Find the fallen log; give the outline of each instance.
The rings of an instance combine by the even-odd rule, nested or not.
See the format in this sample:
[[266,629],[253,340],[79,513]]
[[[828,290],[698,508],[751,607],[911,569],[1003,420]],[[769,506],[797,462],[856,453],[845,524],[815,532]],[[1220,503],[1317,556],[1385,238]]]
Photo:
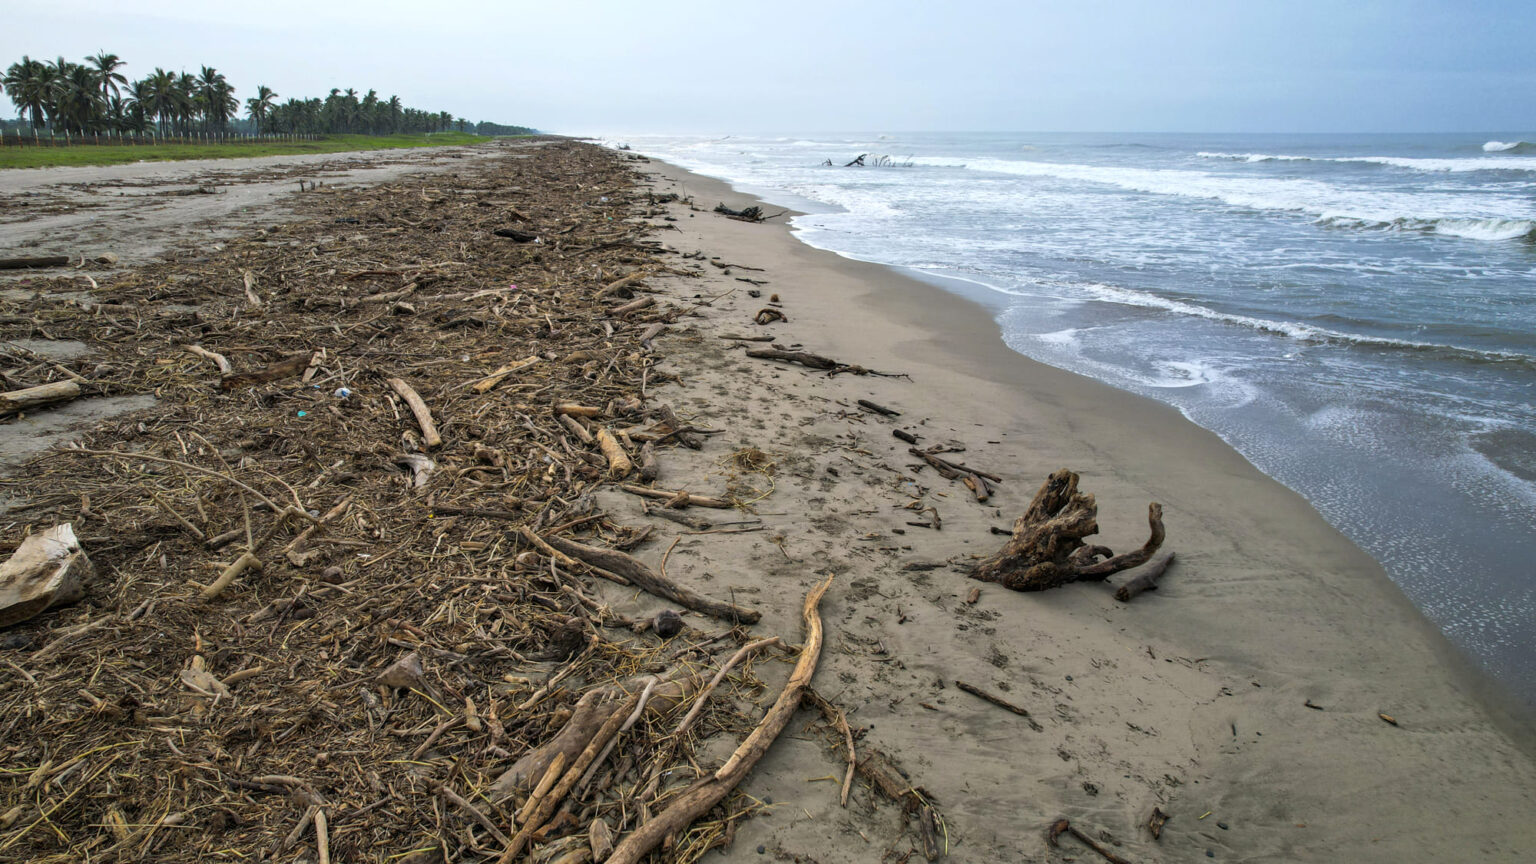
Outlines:
[[865,409],[877,414],[891,417],[900,416],[900,412],[894,410],[866,399],[858,399],[857,404]]
[[4,259],[0,259],[0,270],[66,267],[72,259],[68,256],[43,256],[41,257],[23,257]]
[[625,837],[616,847],[605,864],[635,864],[670,836],[691,824],[721,800],[743,780],[767,751],[792,718],[815,672],[822,645],[822,625],[818,606],[833,578],[829,577],[809,592],[804,602],[802,612],[806,635],[797,664],[779,697],[760,722],[721,768],[670,800],[666,808]]
[[316,352],[307,352],[300,354],[296,354],[254,372],[231,374],[220,379],[219,388],[225,391],[246,387],[302,375],[309,367]]
[[1039,591],[1082,580],[1099,581],[1114,573],[1145,563],[1161,545],[1165,536],[1160,504],[1152,503],[1148,507],[1149,539],[1141,548],[1097,563],[1090,563],[1075,554],[1086,545],[1083,538],[1098,533],[1096,502],[1093,495],[1077,492],[1078,475],[1065,468],[1054,473],[1043,483],[1026,512],[1015,521],[1011,537],[999,552],[974,567],[969,577],[984,582],[995,582],[1013,590]]
[[535,234],[511,228],[500,228],[492,230],[493,235],[499,237],[510,239],[518,243],[522,243],[539,242],[539,236]]
[[41,406],[73,399],[80,395],[81,387],[76,381],[60,381],[24,389],[0,393],[0,413],[6,413],[27,410]]
[[748,624],[754,623],[762,617],[759,612],[705,597],[658,574],[636,559],[622,552],[594,547],[552,535],[542,539],[553,548],[594,568],[618,575],[651,594],[674,602],[690,610],[725,620]]
[[28,619],[51,608],[75,602],[83,596],[86,585],[94,574],[92,563],[77,540],[70,523],[64,523],[27,537],[0,567],[0,629]]
[[429,450],[441,446],[443,441],[436,427],[430,410],[417,391],[401,378],[389,378],[385,381],[409,406],[419,425],[423,434],[423,443]]
[[1168,552],[1161,556],[1150,564],[1143,570],[1118,588],[1114,596],[1117,601],[1128,602],[1140,594],[1148,591],[1157,589],[1157,581],[1164,573],[1174,560],[1174,553]]

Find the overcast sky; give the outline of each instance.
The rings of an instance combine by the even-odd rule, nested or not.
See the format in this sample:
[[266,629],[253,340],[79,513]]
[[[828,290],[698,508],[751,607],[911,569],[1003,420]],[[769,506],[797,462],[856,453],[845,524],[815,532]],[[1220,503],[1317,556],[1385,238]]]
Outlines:
[[1435,131],[1528,131],[1536,128],[1536,0],[1347,0],[1276,2],[1269,0],[1058,0],[991,2],[889,0],[881,3],[615,0],[611,2],[448,0],[266,0],[259,2],[0,0],[0,67],[27,55],[77,60],[104,49],[125,58],[130,79],[159,67],[196,72],[205,63],[225,73],[242,100],[263,83],[283,96],[323,96],[332,87],[375,88],[419,108],[567,133],[752,133],[961,130],[1306,132]]

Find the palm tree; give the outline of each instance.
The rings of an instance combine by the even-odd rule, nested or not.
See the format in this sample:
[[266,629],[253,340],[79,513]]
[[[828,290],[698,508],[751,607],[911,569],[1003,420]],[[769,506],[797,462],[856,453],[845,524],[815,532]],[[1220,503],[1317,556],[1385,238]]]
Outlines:
[[116,55],[103,52],[99,52],[94,56],[86,58],[87,63],[95,67],[96,75],[100,83],[101,93],[103,99],[120,95],[119,85],[128,86],[127,78],[116,71],[126,64]]
[[177,76],[157,66],[151,75],[134,85],[136,99],[143,105],[147,114],[156,118],[161,136],[166,135],[168,124],[175,119],[177,108]]
[[31,126],[35,130],[44,124],[44,104],[47,94],[47,64],[24,55],[21,61],[12,64],[5,73],[3,84],[11,99],[21,113],[29,116]]
[[257,96],[246,101],[249,116],[255,126],[256,134],[261,135],[267,119],[272,109],[272,102],[279,95],[263,84],[257,87]]
[[98,88],[99,83],[95,72],[87,66],[69,63],[60,65],[53,83],[55,121],[62,121],[66,133],[73,131],[83,134],[98,129],[104,106],[104,101]]
[[211,67],[203,66],[195,87],[195,100],[204,117],[204,131],[216,130],[221,131],[226,127],[228,119],[238,110],[239,102],[233,95],[234,89],[228,83],[224,76]]
[[404,116],[403,109],[403,104],[398,96],[392,95],[386,103],[385,103],[390,123],[390,131],[394,133],[398,133]]

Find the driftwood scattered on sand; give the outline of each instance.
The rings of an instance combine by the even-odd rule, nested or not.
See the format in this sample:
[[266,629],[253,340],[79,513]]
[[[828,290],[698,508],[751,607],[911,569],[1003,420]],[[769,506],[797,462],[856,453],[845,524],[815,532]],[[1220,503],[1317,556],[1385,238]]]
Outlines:
[[1087,545],[1082,538],[1098,533],[1095,496],[1077,492],[1078,475],[1064,468],[1052,474],[1037,492],[1027,511],[1015,521],[1011,538],[999,552],[975,565],[969,577],[985,582],[995,582],[1017,591],[1039,591],[1082,580],[1099,581],[1113,574],[1147,562],[1165,539],[1161,504],[1151,503],[1148,512],[1150,537],[1141,548],[1114,557],[1106,547]]

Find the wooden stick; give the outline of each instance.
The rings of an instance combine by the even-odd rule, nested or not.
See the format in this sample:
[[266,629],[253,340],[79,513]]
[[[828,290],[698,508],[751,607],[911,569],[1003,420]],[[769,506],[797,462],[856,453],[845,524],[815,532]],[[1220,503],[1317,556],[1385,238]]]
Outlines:
[[1027,710],[1004,700],[967,682],[956,680],[955,684],[959,689],[1025,718],[1033,730],[1039,732],[1044,730],[1032,717]]
[[314,826],[316,834],[318,864],[330,864],[329,840],[328,833],[327,818],[323,809],[315,810],[314,821]]
[[749,624],[757,622],[761,616],[757,611],[710,599],[657,574],[638,560],[622,552],[589,546],[556,536],[543,538],[548,544],[596,569],[619,575],[651,594],[673,601],[691,610],[726,620]]
[[[508,864],[517,857],[530,836],[547,821],[555,809],[597,756],[617,732],[619,727],[631,713],[629,709],[639,700],[639,692],[629,697],[623,709],[613,712],[571,766],[542,798],[531,797],[524,809],[527,818],[507,848],[498,860],[498,864]],[[563,752],[556,760],[563,765]],[[553,771],[546,772],[546,781]]]
[[574,403],[556,403],[553,410],[556,415],[568,415],[592,418],[600,417],[604,411],[601,407],[585,406]]
[[511,839],[497,827],[495,823],[469,801],[461,797],[450,788],[445,785],[439,788],[439,793],[451,803],[468,813],[474,820],[488,831],[503,845],[511,843]]
[[199,357],[213,362],[222,375],[229,375],[233,373],[233,368],[228,359],[222,355],[208,350],[196,345],[183,346],[187,352]]
[[599,426],[596,433],[596,441],[609,463],[609,477],[616,479],[622,479],[634,470],[634,465],[617,440],[607,428]]
[[683,492],[674,492],[629,484],[620,484],[620,488],[627,492],[640,496],[671,501],[681,498],[683,502],[678,506],[699,506],[718,509],[730,509],[734,508],[734,503],[723,499],[714,498]]
[[823,716],[835,725],[844,736],[848,762],[840,797],[840,806],[846,808],[851,790],[851,783],[857,768],[857,760],[851,728],[843,711],[812,689],[808,689],[804,697],[822,712]]
[[73,399],[80,395],[81,387],[76,381],[70,380],[54,382],[29,388],[0,393],[0,412],[15,412],[53,403]]
[[1168,552],[1161,556],[1132,578],[1118,588],[1114,596],[1117,601],[1128,602],[1143,592],[1157,589],[1157,580],[1163,575],[1174,559],[1174,552]]
[[243,554],[224,570],[222,574],[210,585],[202,591],[201,595],[204,600],[210,600],[215,598],[220,594],[242,573],[249,569],[261,570],[262,562],[252,553],[248,551]]
[[679,739],[687,733],[695,719],[701,711],[707,699],[733,667],[739,664],[747,657],[756,651],[771,645],[782,646],[782,641],[777,637],[770,637],[749,643],[738,650],[727,662],[723,664],[712,679],[700,692],[689,711],[680,722],[673,734],[674,739]]
[[609,315],[621,317],[633,312],[646,308],[655,304],[656,300],[654,296],[647,295],[643,297],[610,309]]
[[494,372],[470,383],[471,389],[478,393],[484,393],[494,388],[509,375],[516,372],[534,365],[541,361],[541,357],[535,355],[515,363],[503,366]]
[[607,860],[606,864],[635,864],[663,842],[665,838],[686,827],[720,801],[745,778],[787,725],[798,707],[804,692],[814,674],[821,650],[823,633],[818,605],[833,580],[829,575],[828,579],[814,587],[806,597],[802,612],[807,635],[799,660],[780,696],[753,731],[720,770],[694,784],[691,788],[672,799],[665,809],[624,838]]
[[590,446],[595,440],[592,434],[577,420],[573,416],[566,414],[556,414],[558,421],[579,440],[584,444]]
[[429,450],[441,446],[443,441],[437,429],[430,410],[415,389],[401,378],[388,378],[386,382],[407,403],[415,417],[423,434],[424,444]]

